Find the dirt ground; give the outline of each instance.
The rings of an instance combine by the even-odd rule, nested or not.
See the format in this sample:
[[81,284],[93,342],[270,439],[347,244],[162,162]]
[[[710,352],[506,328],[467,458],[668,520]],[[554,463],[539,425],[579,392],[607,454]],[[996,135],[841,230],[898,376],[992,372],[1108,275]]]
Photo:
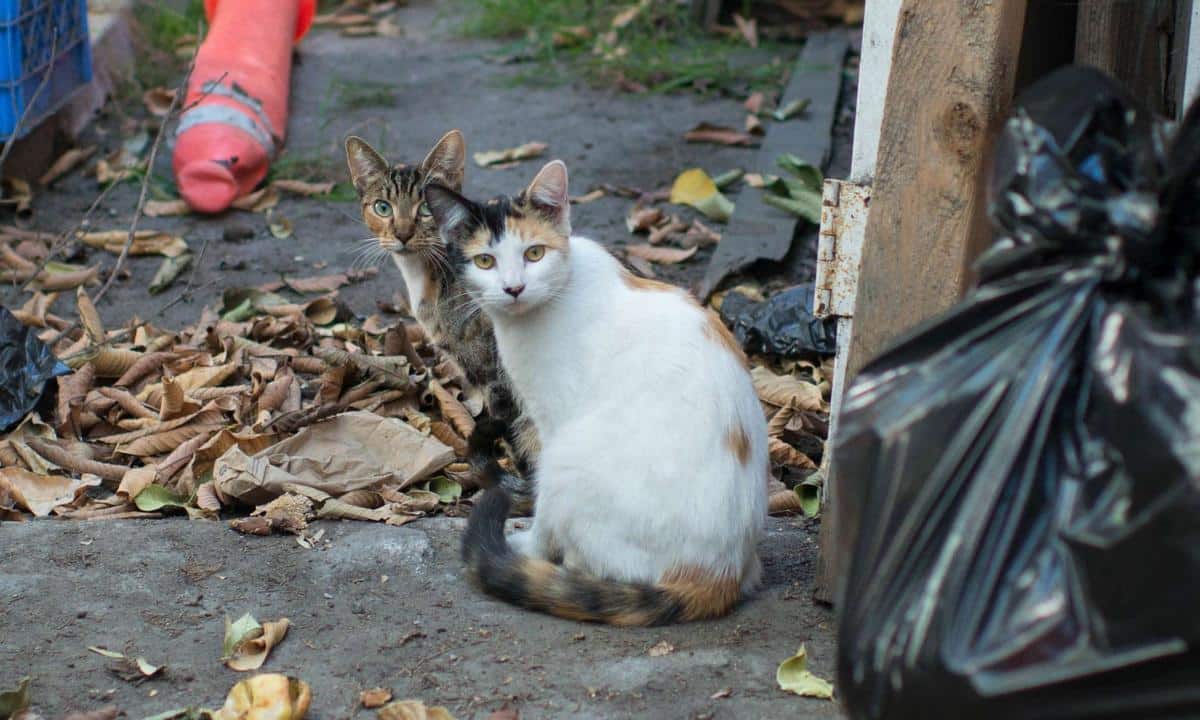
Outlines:
[[[456,549],[461,520],[434,519],[399,528],[353,523],[323,523],[327,539],[315,550],[302,549],[291,537],[245,537],[221,524],[173,520],[93,523],[40,521],[0,525],[0,690],[26,674],[33,677],[35,708],[46,717],[113,704],[135,718],[186,705],[217,706],[238,676],[219,663],[223,616],[250,612],[260,619],[291,617],[292,632],[264,667],[303,678],[314,687],[313,718],[355,716],[359,690],[384,685],[402,696],[448,706],[459,718],[482,717],[508,702],[526,717],[839,718],[836,704],[787,695],[775,688],[775,667],[805,641],[816,673],[833,676],[833,613],[811,603],[816,525],[802,519],[772,520],[763,548],[766,590],[725,621],[649,630],[626,630],[581,625],[527,613],[481,597],[463,581]],[[494,61],[494,43],[456,38],[436,4],[414,1],[397,15],[406,38],[348,38],[318,30],[303,41],[295,70],[287,158],[326,167],[327,179],[346,180],[340,141],[349,133],[361,134],[395,160],[417,161],[444,131],[458,126],[474,152],[541,140],[570,166],[573,195],[605,182],[651,189],[668,185],[681,169],[699,165],[714,174],[745,164],[755,150],[683,143],[682,132],[702,121],[740,127],[743,113],[736,100],[688,95],[631,95],[574,84],[537,88],[511,82],[519,68]],[[215,218],[145,218],[142,227],[179,231],[203,258],[194,273],[192,297],[169,307],[184,281],[155,298],[145,292],[160,259],[135,257],[99,311],[110,328],[136,315],[168,328],[189,324],[228,287],[258,285],[285,275],[312,275],[347,268],[365,231],[356,204],[285,197],[276,211],[296,228],[292,238],[276,240],[263,216],[239,211]],[[35,200],[33,227],[54,231],[72,226],[97,195],[95,180],[75,174]],[[630,238],[623,224],[630,200],[608,197],[572,209],[576,231],[618,246]],[[168,667],[165,677],[134,686],[106,671],[107,660],[86,650],[89,645],[132,650]],[[536,161],[500,171],[468,166],[467,193],[479,197],[518,190],[540,166]],[[339,298],[362,317],[401,287],[397,270],[383,266],[378,276],[341,290]],[[395,98],[387,107],[346,107],[338,102],[346,83],[358,80],[386,84]],[[136,201],[136,185],[120,187],[92,222],[92,229],[125,228]],[[701,277],[709,250],[687,263],[662,269],[662,277],[687,286]],[[91,132],[109,150],[120,142],[117,117],[108,117]],[[845,170],[848,126],[843,122],[832,175]],[[647,650],[665,639],[675,651],[652,658]],[[228,241],[230,227],[249,228],[249,239]],[[69,302],[61,298],[54,311],[71,317]],[[158,171],[168,177],[167,157]]]
[[[775,666],[806,642],[814,671],[828,678],[833,671],[832,615],[809,602],[815,534],[802,521],[772,520],[763,547],[767,588],[731,616],[720,621],[650,629],[621,629],[581,624],[524,612],[482,596],[465,582],[457,552],[462,519],[438,518],[399,528],[363,523],[317,523],[327,534],[315,550],[304,549],[292,537],[243,537],[221,524],[178,520],[6,524],[0,532],[0,679],[32,675],[35,708],[47,718],[112,704],[136,718],[187,705],[217,706],[239,675],[220,664],[223,618],[250,612],[261,620],[289,617],[294,626],[263,668],[300,677],[314,688],[313,719],[370,716],[358,707],[359,691],[383,685],[401,697],[445,705],[458,718],[483,718],[508,703],[526,718],[837,718],[834,703],[788,696],[775,687]],[[110,661],[85,649],[93,645],[126,652],[168,667],[164,676],[136,686],[107,671]],[[664,641],[675,647],[668,655],[650,656],[649,649]],[[710,699],[728,689],[728,698]]]

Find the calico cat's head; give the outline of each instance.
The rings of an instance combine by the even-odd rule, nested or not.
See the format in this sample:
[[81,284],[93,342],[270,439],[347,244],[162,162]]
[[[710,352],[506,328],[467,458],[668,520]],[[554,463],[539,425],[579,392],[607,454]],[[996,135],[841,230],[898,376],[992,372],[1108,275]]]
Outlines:
[[479,205],[441,185],[430,185],[426,192],[426,201],[458,267],[458,272],[474,300],[490,315],[520,315],[557,298],[569,278],[569,243],[570,229],[567,168],[558,160],[546,164],[523,193],[513,198],[500,197]]
[[465,143],[460,131],[452,130],[443,136],[418,166],[401,164],[393,167],[363,139],[352,136],[346,140],[346,155],[353,184],[359,195],[364,222],[377,240],[379,249],[387,253],[417,253],[425,255],[436,252],[442,247],[435,222],[424,200],[424,190],[428,183],[436,183],[457,190],[461,189],[465,173]]

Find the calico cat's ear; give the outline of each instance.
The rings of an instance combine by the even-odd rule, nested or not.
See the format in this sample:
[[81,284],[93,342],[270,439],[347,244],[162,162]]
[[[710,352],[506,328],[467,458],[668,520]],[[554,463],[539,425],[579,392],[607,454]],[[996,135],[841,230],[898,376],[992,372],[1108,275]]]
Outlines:
[[349,136],[346,141],[345,145],[347,161],[353,185],[361,192],[370,177],[385,173],[388,169],[387,161],[365,141],[355,136]]
[[472,216],[472,203],[453,190],[434,182],[425,188],[425,201],[435,221],[442,238],[448,243],[460,242],[469,230],[469,221]]
[[446,133],[430,151],[421,164],[420,169],[427,177],[456,191],[461,190],[465,175],[465,141],[461,132],[455,129]]
[[570,235],[570,207],[568,193],[568,177],[566,165],[560,160],[554,160],[543,167],[535,177],[526,191],[527,202],[559,231],[564,235]]

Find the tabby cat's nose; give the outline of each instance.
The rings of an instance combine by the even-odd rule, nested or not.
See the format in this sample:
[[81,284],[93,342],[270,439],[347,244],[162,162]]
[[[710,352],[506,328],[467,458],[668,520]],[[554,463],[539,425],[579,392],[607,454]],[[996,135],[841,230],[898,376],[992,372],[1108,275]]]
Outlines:
[[517,298],[525,288],[525,284],[520,284],[522,285],[508,286],[504,287],[504,291],[508,294],[515,298]]

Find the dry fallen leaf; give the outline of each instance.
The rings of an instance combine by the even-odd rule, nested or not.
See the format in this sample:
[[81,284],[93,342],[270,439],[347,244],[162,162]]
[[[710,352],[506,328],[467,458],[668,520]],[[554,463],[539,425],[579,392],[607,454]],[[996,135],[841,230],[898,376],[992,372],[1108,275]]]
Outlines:
[[183,216],[188,214],[192,211],[185,201],[181,199],[175,199],[173,200],[151,200],[147,201],[144,207],[144,213],[149,217]]
[[687,260],[697,252],[698,246],[687,249],[682,249],[641,244],[626,246],[626,253],[630,256],[635,257],[655,263],[664,264],[676,264]]
[[272,648],[286,636],[290,623],[287,617],[259,624],[251,615],[247,614],[232,623],[226,617],[223,660],[228,667],[236,671],[245,671],[254,670],[262,666]]
[[34,473],[19,467],[0,467],[0,493],[4,493],[13,498],[18,506],[39,517],[48,516],[54,508],[70,503],[83,488],[100,484],[98,480],[89,482],[58,475],[45,475]]
[[389,703],[377,711],[378,720],[455,720],[447,709],[441,706],[426,707],[424,703],[418,700],[402,700]]
[[272,182],[272,186],[284,191],[308,197],[313,197],[327,195],[333,191],[335,184],[333,181],[323,182],[309,182],[298,180],[280,179]]
[[307,712],[311,703],[311,690],[306,682],[278,674],[260,674],[239,682],[231,689],[223,706],[211,715],[212,720],[301,720]]
[[782,662],[777,670],[777,683],[782,690],[794,693],[801,696],[832,700],[834,688],[830,682],[811,673],[807,668],[807,655],[805,646],[801,645],[796,655]]
[[96,152],[98,146],[89,146],[81,148],[73,148],[60,155],[38,180],[39,185],[47,186],[70,172],[89,158]]
[[537,142],[529,142],[517,147],[496,151],[476,152],[473,156],[474,161],[481,167],[493,167],[513,162],[535,158],[541,156],[549,146],[545,143]]
[[818,466],[806,455],[778,438],[769,438],[770,460],[776,464],[803,469],[814,469]]
[[365,690],[360,693],[360,702],[364,708],[373,709],[381,707],[390,701],[392,697],[392,693],[389,689],[383,688],[374,688]]
[[799,496],[792,490],[784,488],[770,494],[768,498],[768,513],[772,515],[784,513],[797,513],[802,511],[802,508]]
[[654,207],[639,207],[634,204],[626,218],[626,226],[630,233],[647,232],[656,226],[664,219],[664,215],[661,209]]
[[231,206],[237,209],[260,213],[273,209],[278,203],[280,199],[279,193],[273,185],[269,185],[235,200]]
[[746,146],[755,144],[755,138],[748,134],[728,127],[715,125],[703,122],[684,134],[684,138],[687,142],[700,143],[708,143],[731,146]]
[[789,406],[799,410],[822,411],[827,410],[819,387],[789,375],[777,375],[767,368],[759,366],[752,369],[751,374],[757,394],[761,400],[777,407]]
[[300,293],[325,293],[334,291],[349,282],[348,276],[343,273],[336,273],[327,275],[299,278],[284,277],[284,283],[293,290]]
[[748,114],[745,119],[744,127],[747,134],[757,136],[761,136],[765,134],[765,130],[759,117],[754,114]]
[[653,646],[649,649],[647,654],[651,657],[659,657],[671,654],[675,651],[675,646],[667,641],[663,640]]
[[175,100],[176,92],[174,88],[169,89],[162,87],[150,89],[144,92],[142,97],[143,103],[146,108],[153,116],[160,117],[165,117],[168,113]]
[[757,91],[748,96],[743,105],[747,112],[754,114],[761,112],[764,101],[764,93]]
[[[133,242],[130,247],[129,255],[147,255],[158,254],[170,257],[178,257],[189,249],[182,237],[155,230],[141,230],[136,232]],[[128,238],[128,232],[123,230],[84,232],[77,237],[80,241],[89,246],[116,254],[120,253]]]
[[757,21],[754,19],[746,19],[737,13],[732,16],[739,33],[751,48],[757,48],[759,43],[758,36]]
[[639,2],[623,10],[615,15],[611,23],[612,30],[620,30],[632,23],[650,4],[651,0],[639,0]]
[[587,193],[581,196],[574,196],[569,199],[572,204],[587,204],[603,198],[607,195],[607,191],[602,188],[598,188]]

